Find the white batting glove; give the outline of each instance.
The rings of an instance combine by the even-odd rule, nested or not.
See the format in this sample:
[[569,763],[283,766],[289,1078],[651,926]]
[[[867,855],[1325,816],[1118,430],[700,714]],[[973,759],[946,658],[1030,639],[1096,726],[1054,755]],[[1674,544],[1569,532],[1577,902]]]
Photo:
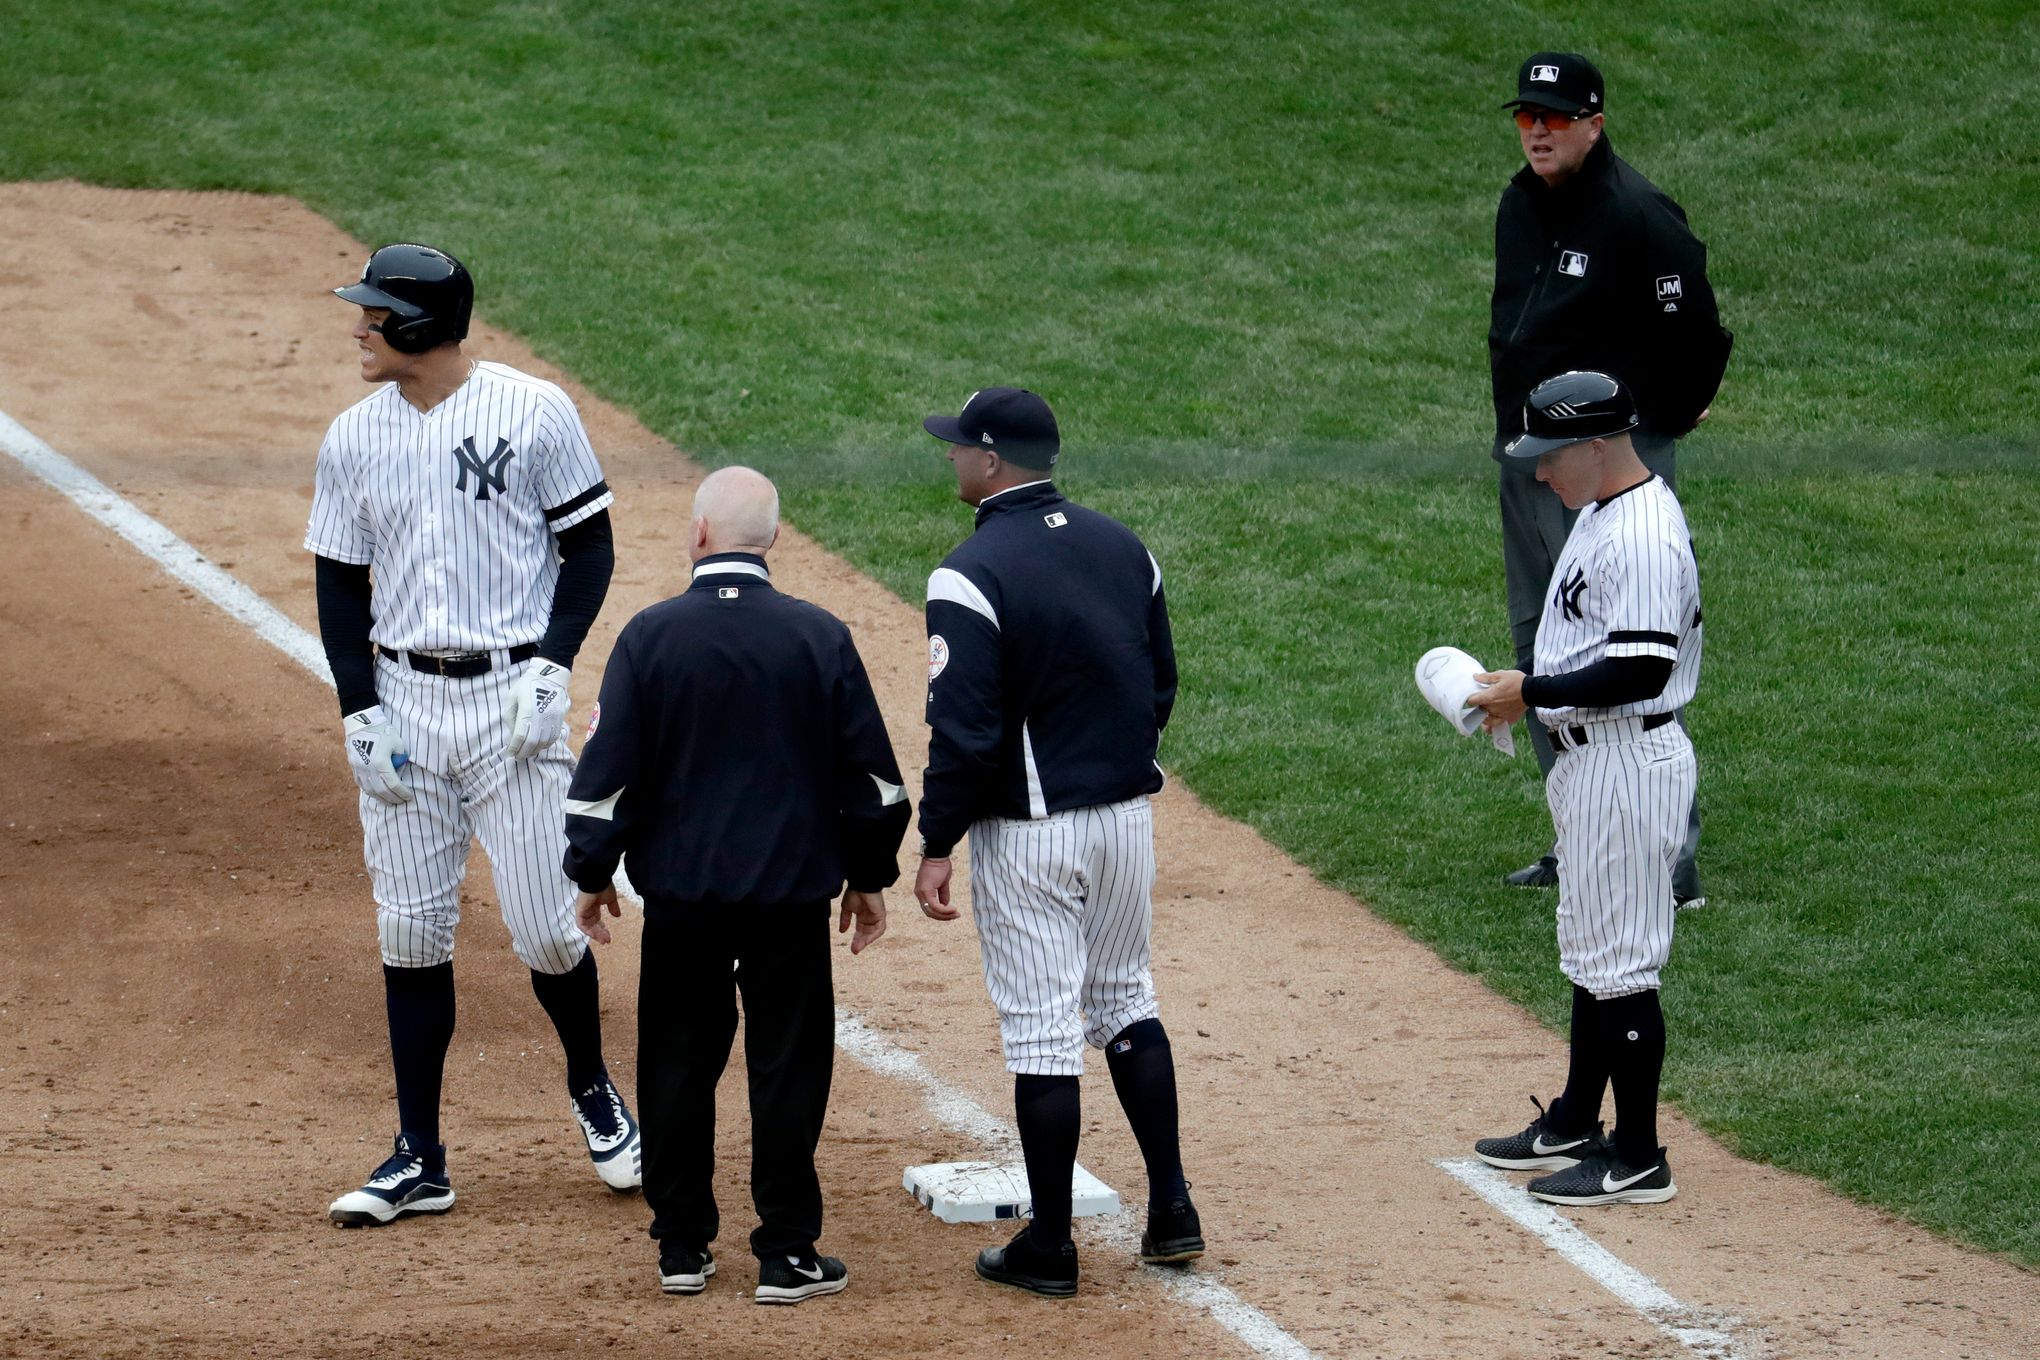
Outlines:
[[572,675],[568,668],[540,657],[532,659],[525,669],[512,683],[504,711],[506,727],[506,755],[513,759],[528,760],[551,745],[561,735],[570,704],[568,690]]
[[414,795],[399,777],[398,770],[410,760],[403,740],[396,732],[382,706],[378,704],[345,717],[343,723],[349,768],[362,792],[386,804],[397,805],[411,801]]

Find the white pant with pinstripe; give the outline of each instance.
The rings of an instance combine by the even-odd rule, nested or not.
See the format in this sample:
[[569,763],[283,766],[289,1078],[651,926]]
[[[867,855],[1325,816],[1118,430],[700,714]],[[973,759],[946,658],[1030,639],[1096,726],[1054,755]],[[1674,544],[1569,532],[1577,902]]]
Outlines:
[[1587,726],[1588,743],[1573,747],[1562,734],[1555,764],[1547,780],[1547,797],[1556,830],[1560,897],[1556,926],[1563,972],[1573,982],[1602,1000],[1657,988],[1670,951],[1676,912],[1672,877],[1685,836],[1698,774],[1693,748],[1682,726],[1674,722],[1645,732],[1635,718]]
[[519,960],[547,975],[566,972],[578,963],[588,943],[572,921],[573,886],[561,867],[565,849],[564,801],[576,762],[563,738],[526,763],[506,757],[503,709],[512,679],[522,670],[497,653],[497,668],[482,676],[456,679],[424,674],[389,659],[378,660],[377,695],[412,757],[400,775],[416,796],[408,804],[388,805],[362,794],[360,804],[366,859],[377,907],[382,959],[393,967],[430,967],[450,960],[471,841],[478,835],[492,864],[497,895]]
[[1156,872],[1151,807],[1145,797],[1060,812],[1030,820],[996,818],[977,821],[970,829],[970,887],[989,993],[999,1013],[1002,1045],[1009,1072],[1039,1075],[1081,1075],[1085,1042],[1101,1049],[1126,1026],[1159,1014],[1150,968],[1151,894]]

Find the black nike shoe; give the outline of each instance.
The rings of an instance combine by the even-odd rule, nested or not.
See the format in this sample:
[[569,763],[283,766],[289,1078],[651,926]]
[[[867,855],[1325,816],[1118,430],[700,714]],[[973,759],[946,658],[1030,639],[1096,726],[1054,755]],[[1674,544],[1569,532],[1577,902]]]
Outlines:
[[659,1268],[661,1289],[664,1293],[679,1295],[696,1294],[704,1291],[708,1279],[717,1272],[712,1252],[706,1249],[696,1250],[681,1248],[670,1252],[661,1250]]
[[1537,888],[1555,887],[1558,883],[1558,869],[1556,857],[1546,854],[1532,864],[1504,876],[1504,883],[1509,886]]
[[986,1248],[978,1254],[975,1269],[979,1278],[1049,1297],[1061,1298],[1072,1297],[1077,1293],[1078,1263],[1074,1243],[1066,1240],[1050,1251],[1036,1245],[1030,1228],[1024,1228],[1005,1247]]
[[1144,1263],[1157,1264],[1188,1262],[1202,1256],[1206,1249],[1198,1213],[1186,1194],[1173,1199],[1160,1211],[1150,1211],[1140,1246],[1140,1258]]
[[1656,1203],[1672,1199],[1677,1191],[1662,1147],[1649,1167],[1629,1166],[1610,1148],[1605,1147],[1570,1168],[1529,1182],[1529,1194],[1550,1203],[1582,1206],[1619,1203]]
[[810,1254],[804,1255],[784,1255],[761,1260],[754,1300],[760,1304],[796,1304],[812,1297],[840,1292],[847,1287],[847,1269],[840,1259]]
[[1478,1139],[1474,1148],[1476,1155],[1493,1167],[1514,1170],[1563,1170],[1575,1166],[1585,1158],[1602,1150],[1604,1144],[1603,1125],[1598,1122],[1591,1133],[1561,1134],[1554,1130],[1545,1107],[1533,1097],[1539,1112],[1538,1117],[1518,1135]]

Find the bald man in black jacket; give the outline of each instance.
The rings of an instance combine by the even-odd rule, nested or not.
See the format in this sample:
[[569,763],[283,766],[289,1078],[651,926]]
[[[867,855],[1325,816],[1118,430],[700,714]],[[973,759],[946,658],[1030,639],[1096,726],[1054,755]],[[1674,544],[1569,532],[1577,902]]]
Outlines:
[[644,1183],[665,1293],[699,1293],[716,1269],[710,1247],[720,1227],[712,1189],[715,1087],[730,1054],[742,991],[753,1132],[752,1192],[760,1223],[750,1240],[759,1264],[758,1303],[794,1303],[846,1287],[844,1263],[816,1252],[823,1207],[814,1165],[832,1073],[835,1034],[827,908],[842,891],[839,931],[857,925],[850,952],[859,953],[886,930],[882,890],[898,879],[897,851],[911,815],[894,752],[849,629],[823,609],[775,591],[764,561],[777,535],[777,492],[764,476],[745,468],[724,468],[704,479],[694,505],[691,589],[636,615],[621,633],[605,674],[594,725],[568,798],[566,872],[582,890],[576,915],[593,939],[609,941],[600,913],[619,914],[613,877],[623,856],[646,906],[639,1002],[638,1104],[644,1149]]

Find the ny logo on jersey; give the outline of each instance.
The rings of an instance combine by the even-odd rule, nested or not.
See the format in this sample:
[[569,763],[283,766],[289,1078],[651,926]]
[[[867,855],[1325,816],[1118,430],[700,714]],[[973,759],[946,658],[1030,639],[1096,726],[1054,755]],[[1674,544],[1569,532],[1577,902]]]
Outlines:
[[494,451],[485,458],[477,450],[474,439],[471,435],[453,450],[459,469],[456,482],[456,491],[467,491],[469,472],[476,476],[475,500],[489,501],[491,488],[498,493],[507,493],[507,465],[516,455],[506,439],[499,437]]
[[1584,616],[1579,601],[1587,586],[1587,580],[1582,569],[1576,565],[1572,571],[1560,584],[1553,601],[1562,608],[1564,617],[1577,620]]

